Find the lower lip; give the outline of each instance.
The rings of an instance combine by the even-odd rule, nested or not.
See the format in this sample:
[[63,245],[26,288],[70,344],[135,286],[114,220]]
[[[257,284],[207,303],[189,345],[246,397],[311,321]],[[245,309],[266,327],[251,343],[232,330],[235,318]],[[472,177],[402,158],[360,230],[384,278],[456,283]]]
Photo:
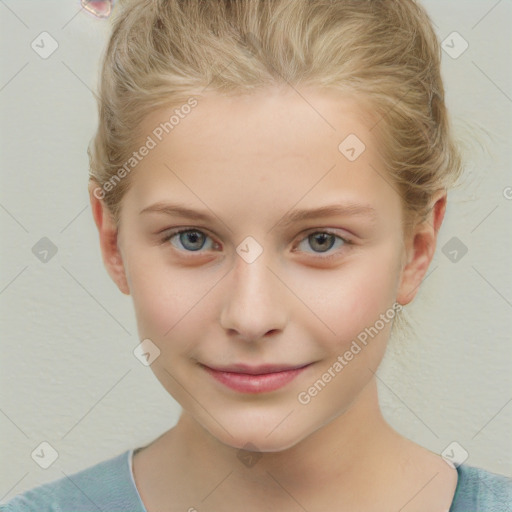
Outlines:
[[283,387],[294,379],[310,365],[291,370],[265,374],[256,375],[219,371],[203,366],[208,373],[219,382],[236,391],[243,393],[262,393],[274,391]]

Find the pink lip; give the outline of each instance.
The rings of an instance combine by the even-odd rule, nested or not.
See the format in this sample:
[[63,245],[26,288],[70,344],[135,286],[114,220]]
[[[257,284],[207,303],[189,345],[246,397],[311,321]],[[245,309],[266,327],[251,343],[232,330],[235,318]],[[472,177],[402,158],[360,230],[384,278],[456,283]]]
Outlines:
[[264,365],[265,366],[252,367],[245,365],[237,365],[226,368],[213,368],[202,365],[207,372],[218,381],[230,388],[236,391],[244,393],[259,393],[270,392],[281,388],[290,382],[310,365],[305,365],[292,367],[288,366]]

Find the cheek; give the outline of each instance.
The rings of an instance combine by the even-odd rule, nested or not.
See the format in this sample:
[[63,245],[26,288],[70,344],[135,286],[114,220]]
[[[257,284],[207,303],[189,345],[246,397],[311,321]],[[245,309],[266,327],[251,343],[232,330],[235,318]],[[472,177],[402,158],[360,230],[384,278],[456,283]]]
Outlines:
[[381,314],[394,315],[393,307],[397,292],[399,276],[399,253],[396,245],[388,244],[377,251],[369,251],[360,254],[336,271],[315,273],[305,272],[298,276],[296,282],[302,283],[297,293],[315,314],[308,314],[298,318],[306,330],[315,329],[315,340],[322,340],[328,350],[335,343],[337,351],[341,350],[367,328],[375,325]]
[[211,297],[208,292],[213,288],[218,278],[195,269],[176,269],[162,262],[146,262],[142,265],[130,264],[130,290],[134,306],[140,338],[154,339],[156,343],[164,343],[172,338],[186,339],[185,334],[200,328],[211,313]]

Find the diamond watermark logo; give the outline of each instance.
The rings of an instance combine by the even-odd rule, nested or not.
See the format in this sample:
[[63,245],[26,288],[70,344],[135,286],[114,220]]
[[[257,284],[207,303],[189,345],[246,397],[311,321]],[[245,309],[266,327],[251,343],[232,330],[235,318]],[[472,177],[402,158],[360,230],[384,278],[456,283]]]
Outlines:
[[338,149],[349,161],[353,162],[365,151],[366,147],[364,143],[354,134],[350,134],[339,144]]
[[443,50],[453,59],[457,59],[469,48],[469,43],[462,37],[460,33],[455,31],[451,33],[443,40],[441,45]]
[[145,366],[150,366],[160,355],[160,349],[149,339],[145,339],[134,349],[133,353],[138,360]]
[[53,447],[51,444],[45,441],[39,444],[33,451],[31,454],[31,458],[43,469],[47,469],[56,461],[59,456],[58,452]]
[[459,261],[467,254],[468,250],[467,246],[457,237],[452,237],[442,248],[443,253],[452,263],[456,263]]
[[247,236],[237,247],[236,252],[249,264],[253,262],[262,254],[263,250],[262,246],[251,236]]
[[458,442],[454,441],[445,448],[441,454],[443,460],[453,467],[456,468],[466,461],[469,456],[468,452],[458,443]]
[[57,49],[59,45],[57,41],[47,32],[43,31],[33,40],[31,44],[31,48],[43,59],[48,59]]
[[246,443],[243,448],[237,451],[237,457],[246,467],[251,468],[260,460],[263,455],[256,446],[251,443]]
[[43,263],[47,263],[54,257],[58,250],[57,246],[49,239],[46,237],[42,237],[32,248],[32,253]]

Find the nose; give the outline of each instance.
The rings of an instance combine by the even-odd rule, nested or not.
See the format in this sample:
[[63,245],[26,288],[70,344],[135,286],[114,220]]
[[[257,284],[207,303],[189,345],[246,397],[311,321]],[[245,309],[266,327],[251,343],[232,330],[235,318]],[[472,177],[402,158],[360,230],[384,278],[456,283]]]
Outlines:
[[254,262],[248,263],[236,254],[233,270],[230,274],[230,278],[225,284],[225,299],[220,317],[221,325],[229,335],[248,342],[256,342],[278,334],[283,331],[287,316],[285,297],[285,288],[275,274],[267,266],[269,262],[264,251]]

